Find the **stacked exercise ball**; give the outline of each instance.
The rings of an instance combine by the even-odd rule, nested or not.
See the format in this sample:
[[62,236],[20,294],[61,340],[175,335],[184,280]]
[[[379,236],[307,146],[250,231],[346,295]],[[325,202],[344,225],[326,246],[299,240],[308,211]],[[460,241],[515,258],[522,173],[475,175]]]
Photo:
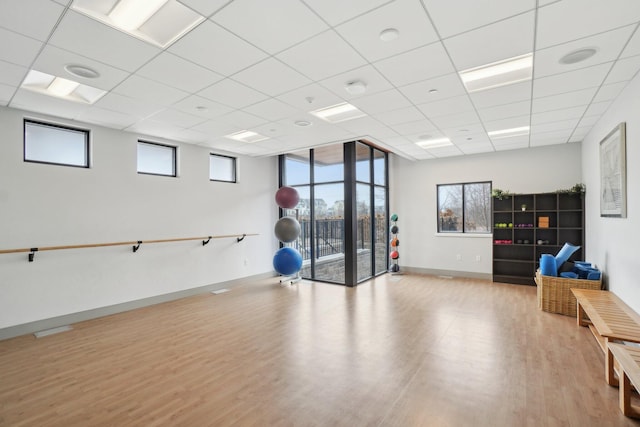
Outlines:
[[399,253],[398,249],[399,245],[399,237],[398,239],[399,228],[396,223],[398,220],[398,214],[393,214],[390,218],[392,225],[390,228],[390,233],[392,237],[390,241],[390,251],[389,255],[391,259],[391,264],[388,270],[393,273],[399,273],[400,269],[398,262],[399,257]]
[[[302,257],[298,250],[290,247],[283,247],[276,252],[273,259],[273,264],[275,271],[282,275],[287,276],[296,274],[302,268]],[[294,217],[286,216],[279,219],[276,223],[274,230],[275,236],[283,243],[289,243],[294,241],[299,237],[301,230],[299,222]],[[290,209],[295,208],[299,201],[299,195],[295,188],[284,186],[279,189],[276,193],[275,200],[279,207],[283,209]]]

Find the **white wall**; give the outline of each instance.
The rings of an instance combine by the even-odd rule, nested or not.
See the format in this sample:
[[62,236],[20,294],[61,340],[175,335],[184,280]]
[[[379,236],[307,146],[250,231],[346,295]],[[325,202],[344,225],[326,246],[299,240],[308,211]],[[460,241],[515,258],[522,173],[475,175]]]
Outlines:
[[[585,182],[587,186],[586,208],[587,246],[587,258],[593,261],[603,270],[605,282],[610,290],[619,296],[636,311],[640,313],[640,276],[637,268],[639,259],[638,254],[638,246],[640,242],[640,191],[638,185],[640,178],[640,76],[636,76],[584,139],[582,157]],[[611,130],[621,122],[626,122],[627,192],[627,218],[600,218],[599,143]]]
[[[273,196],[277,187],[277,158],[238,158],[239,184],[209,182],[209,148],[178,143],[179,178],[140,175],[136,173],[136,151],[137,135],[91,125],[79,125],[92,130],[92,167],[87,169],[23,162],[23,117],[48,118],[11,109],[0,108],[0,249],[23,248],[242,233],[261,233],[238,244],[234,239],[214,240],[204,248],[199,241],[143,245],[135,255],[130,246],[38,252],[33,263],[27,262],[27,254],[0,254],[0,329],[11,326],[269,272],[272,268],[271,260],[277,244],[272,232],[278,213]],[[53,122],[75,125],[79,124],[52,118]],[[157,138],[145,138],[152,141],[165,142]]]
[[582,181],[580,143],[559,145],[478,155],[413,162],[394,156],[392,162],[392,173],[390,211],[399,215],[400,241],[400,265],[413,268],[490,275],[492,271],[492,245],[491,234],[480,237],[465,237],[437,234],[437,207],[436,184],[484,181],[492,181],[493,187],[516,193],[532,193],[551,192],[561,189],[567,189]]

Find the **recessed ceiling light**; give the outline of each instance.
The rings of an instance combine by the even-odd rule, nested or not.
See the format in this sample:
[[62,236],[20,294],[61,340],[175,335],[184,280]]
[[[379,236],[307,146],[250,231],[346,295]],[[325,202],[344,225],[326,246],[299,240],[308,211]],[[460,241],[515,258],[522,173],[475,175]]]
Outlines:
[[574,64],[585,60],[593,56],[598,52],[597,48],[585,48],[573,51],[563,56],[559,61],[560,63],[569,65],[570,64]]
[[433,88],[435,89],[430,89],[428,92],[432,94],[437,93],[438,93],[438,89],[437,89]]
[[205,18],[176,0],[146,0],[142,1],[134,0],[74,0],[70,8],[74,10],[119,30],[160,47],[165,48],[202,22]]
[[23,82],[21,86],[22,88],[45,95],[52,96],[70,101],[88,104],[92,104],[106,94],[106,91],[73,81],[34,70],[30,70]]
[[346,83],[345,88],[345,90],[349,93],[353,95],[360,95],[365,93],[367,88],[367,84],[361,81],[357,80]]
[[69,64],[64,66],[64,68],[68,73],[77,77],[88,78],[96,78],[100,76],[99,72],[88,67],[80,65],[73,64]]
[[520,127],[487,132],[488,136],[492,139],[497,139],[513,137],[518,136],[528,135],[530,127],[528,126],[524,126]]
[[312,123],[308,121],[304,120],[299,120],[294,122],[295,125],[302,127],[310,126]]
[[225,137],[235,140],[248,143],[253,143],[265,140],[269,138],[252,131],[243,130],[226,136]]
[[337,123],[341,122],[366,116],[367,115],[356,108],[356,107],[348,103],[343,103],[309,112],[309,113],[330,123]]
[[198,105],[200,106],[196,106],[195,109],[199,111],[204,112],[208,111],[208,108],[206,106]]
[[473,68],[461,71],[459,74],[466,88],[469,93],[494,88],[532,79],[532,71],[533,57],[530,52],[529,54],[519,56]]
[[382,31],[381,31],[379,36],[381,40],[387,42],[392,41],[398,38],[399,34],[398,30],[394,28],[388,28]]
[[425,140],[416,142],[416,145],[421,146],[419,147],[427,149],[434,148],[440,148],[450,146],[454,144],[449,140],[449,138],[444,137],[446,138],[441,138]]

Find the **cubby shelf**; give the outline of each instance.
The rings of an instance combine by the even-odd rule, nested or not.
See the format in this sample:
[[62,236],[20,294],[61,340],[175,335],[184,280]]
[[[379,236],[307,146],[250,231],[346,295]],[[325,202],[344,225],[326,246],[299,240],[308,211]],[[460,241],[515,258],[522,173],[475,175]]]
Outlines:
[[[571,193],[540,193],[538,194],[520,194],[507,196],[500,199],[493,197],[493,282],[535,285],[534,278],[540,257],[545,253],[556,254],[566,242],[582,247],[570,259],[575,260],[583,259],[584,249],[584,195]],[[548,226],[541,227],[540,217],[548,217]]]

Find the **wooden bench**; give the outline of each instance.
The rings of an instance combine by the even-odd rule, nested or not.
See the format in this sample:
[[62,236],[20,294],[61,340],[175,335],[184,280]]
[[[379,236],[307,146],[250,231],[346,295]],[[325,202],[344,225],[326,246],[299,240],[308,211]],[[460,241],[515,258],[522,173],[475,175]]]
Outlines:
[[613,355],[608,345],[610,341],[623,341],[640,343],[640,316],[636,313],[614,294],[608,291],[580,289],[571,289],[577,301],[577,323],[581,326],[588,326],[597,340],[605,356],[605,378],[608,384],[614,386],[618,386],[618,380],[615,376]]
[[619,402],[620,408],[625,416],[640,418],[640,407],[631,404],[631,388],[632,384],[638,390],[640,390],[640,348],[622,345],[614,343],[609,343],[608,347],[618,364],[619,368],[618,370],[620,382],[619,389]]

